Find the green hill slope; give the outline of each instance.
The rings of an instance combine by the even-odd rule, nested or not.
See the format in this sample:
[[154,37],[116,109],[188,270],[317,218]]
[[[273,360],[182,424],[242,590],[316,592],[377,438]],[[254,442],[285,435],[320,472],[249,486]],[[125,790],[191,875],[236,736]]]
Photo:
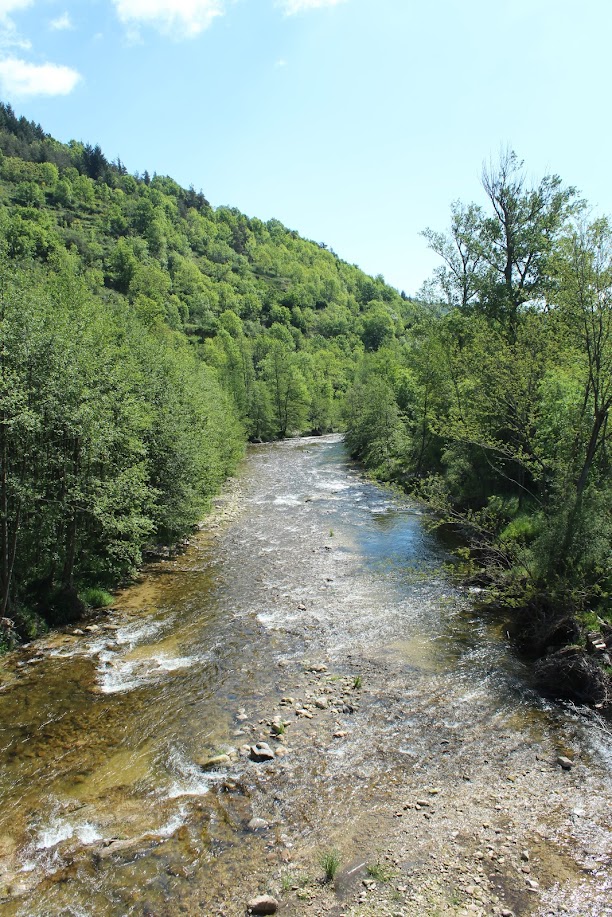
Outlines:
[[183,189],[169,177],[129,175],[120,161],[109,163],[100,148],[77,143],[62,144],[0,104],[0,280],[1,286],[0,499],[2,503],[0,597],[4,643],[11,639],[13,620],[24,637],[34,632],[38,615],[53,623],[81,613],[77,594],[90,586],[110,586],[140,563],[143,546],[152,541],[176,539],[198,519],[222,480],[234,468],[246,438],[267,439],[304,431],[323,432],[339,427],[343,400],[361,354],[402,338],[414,306],[396,291],[274,220],[265,223],[227,207],[212,208],[202,193]]

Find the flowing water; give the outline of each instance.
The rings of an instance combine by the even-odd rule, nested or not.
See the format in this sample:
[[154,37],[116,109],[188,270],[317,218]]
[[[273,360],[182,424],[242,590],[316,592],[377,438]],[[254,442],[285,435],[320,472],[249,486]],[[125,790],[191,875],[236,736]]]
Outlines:
[[[543,913],[608,914],[611,743],[604,724],[542,701],[530,687],[528,673],[509,650],[502,629],[472,609],[470,594],[451,585],[444,570],[445,548],[425,529],[420,511],[406,499],[366,481],[348,461],[339,436],[296,440],[252,448],[241,472],[238,511],[197,537],[185,555],[156,565],[83,635],[68,632],[36,643],[6,659],[0,681],[0,913],[10,915],[108,915],[243,914],[249,890],[264,890],[286,865],[314,859],[321,846],[333,842],[350,861],[388,836],[397,792],[435,784],[448,801],[442,832],[455,828],[454,836],[502,813],[517,834],[540,831],[542,876],[548,889]],[[243,743],[269,737],[269,720],[280,713],[287,718],[286,755],[263,767],[236,752]],[[533,907],[497,869],[520,914]],[[557,753],[569,753],[577,762],[570,775],[554,765]],[[432,828],[419,843],[431,853],[441,834]],[[203,759],[229,752],[231,757],[210,770],[201,766]],[[270,831],[248,828],[253,815],[265,818]],[[302,913],[297,899],[284,912]]]

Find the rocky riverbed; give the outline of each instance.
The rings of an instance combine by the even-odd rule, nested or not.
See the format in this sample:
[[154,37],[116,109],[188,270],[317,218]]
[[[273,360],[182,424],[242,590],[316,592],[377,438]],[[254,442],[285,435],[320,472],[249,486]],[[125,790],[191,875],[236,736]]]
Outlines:
[[185,555],[153,565],[143,582],[124,593],[111,612],[72,632],[42,642],[5,661],[0,692],[2,769],[0,829],[0,913],[10,915],[118,915],[242,917],[257,897],[273,898],[277,913],[364,917],[456,915],[611,915],[611,738],[608,725],[594,714],[541,701],[495,623],[472,610],[469,594],[456,590],[444,575],[444,549],[424,530],[418,507],[367,482],[347,462],[337,437],[256,447],[240,477]]

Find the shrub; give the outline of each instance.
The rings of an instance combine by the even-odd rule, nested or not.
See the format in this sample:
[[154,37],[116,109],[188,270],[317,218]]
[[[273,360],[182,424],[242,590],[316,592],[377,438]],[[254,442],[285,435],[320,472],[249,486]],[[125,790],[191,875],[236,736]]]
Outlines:
[[95,609],[107,607],[113,603],[113,599],[112,595],[102,588],[96,586],[92,586],[85,589],[80,593],[80,597],[85,604],[90,607]]

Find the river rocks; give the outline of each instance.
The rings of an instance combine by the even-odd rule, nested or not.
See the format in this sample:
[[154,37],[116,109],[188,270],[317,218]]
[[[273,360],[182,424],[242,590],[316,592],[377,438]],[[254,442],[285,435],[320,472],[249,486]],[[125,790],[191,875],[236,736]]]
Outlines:
[[264,830],[268,828],[268,822],[262,818],[254,817],[248,822],[248,828],[253,831]]
[[562,769],[570,771],[573,765],[572,760],[565,756],[559,755],[557,758],[557,763]]
[[606,640],[600,632],[588,632],[586,639],[587,648],[590,653],[601,653],[606,652],[607,648]]
[[[275,754],[268,744],[264,742],[259,742],[250,747],[250,759],[258,763],[274,760]],[[265,912],[257,912],[261,914]]]
[[319,709],[327,709],[329,705],[328,699],[324,697],[319,697],[314,699],[315,706]]
[[273,915],[277,913],[278,907],[278,901],[271,896],[267,895],[259,896],[251,900],[248,905],[248,911],[253,915]]
[[307,671],[317,674],[321,674],[327,672],[328,668],[325,664],[317,663],[318,664],[313,664],[308,667]]

